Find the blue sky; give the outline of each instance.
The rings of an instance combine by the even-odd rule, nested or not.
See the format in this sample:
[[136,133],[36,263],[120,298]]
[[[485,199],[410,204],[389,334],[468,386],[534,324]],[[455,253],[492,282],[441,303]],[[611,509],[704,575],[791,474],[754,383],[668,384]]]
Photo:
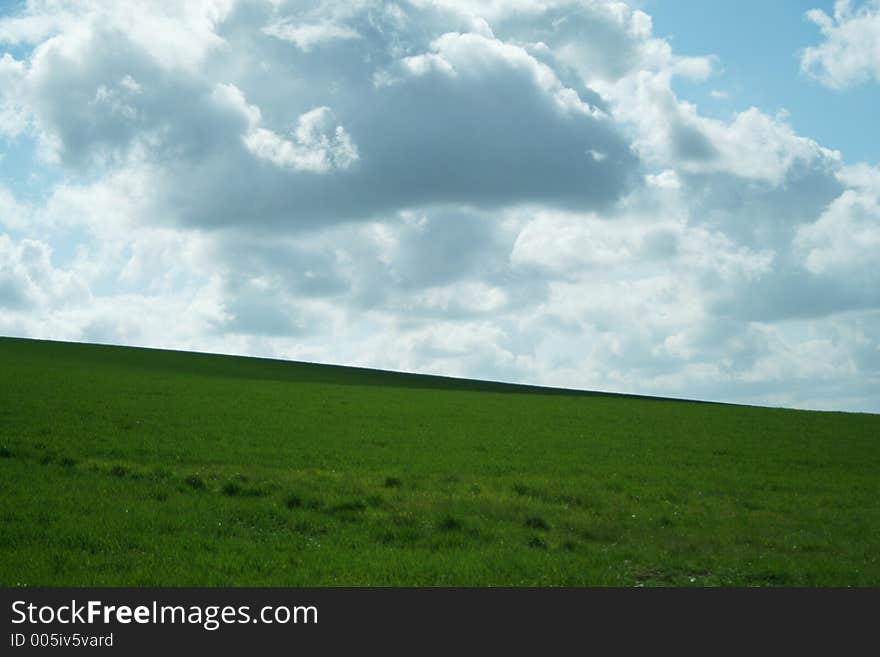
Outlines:
[[148,3],[120,0],[33,1],[4,4],[0,17],[0,334],[253,355],[558,386],[791,407],[880,412],[880,145],[871,111],[880,105],[880,2],[739,2],[567,0],[426,0],[322,2],[307,0],[158,0]]

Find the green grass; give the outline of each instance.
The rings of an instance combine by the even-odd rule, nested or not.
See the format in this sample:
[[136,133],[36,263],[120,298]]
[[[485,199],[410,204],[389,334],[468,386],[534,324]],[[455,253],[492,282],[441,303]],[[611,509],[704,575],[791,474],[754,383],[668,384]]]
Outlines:
[[256,359],[0,338],[0,585],[682,585],[880,585],[880,415],[810,412],[590,394]]

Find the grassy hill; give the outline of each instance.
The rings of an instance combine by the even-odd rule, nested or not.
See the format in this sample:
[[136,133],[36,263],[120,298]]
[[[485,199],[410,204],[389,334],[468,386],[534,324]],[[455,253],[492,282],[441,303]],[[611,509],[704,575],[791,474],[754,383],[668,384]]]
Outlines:
[[880,415],[797,411],[607,395],[248,358],[3,338],[0,342],[0,585],[880,585]]

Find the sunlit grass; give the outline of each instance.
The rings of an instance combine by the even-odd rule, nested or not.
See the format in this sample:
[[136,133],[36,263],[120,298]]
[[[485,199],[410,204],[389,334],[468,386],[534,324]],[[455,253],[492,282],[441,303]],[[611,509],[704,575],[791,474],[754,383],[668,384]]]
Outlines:
[[262,360],[0,338],[0,585],[880,585],[880,443],[880,416],[783,410],[507,389],[503,386]]

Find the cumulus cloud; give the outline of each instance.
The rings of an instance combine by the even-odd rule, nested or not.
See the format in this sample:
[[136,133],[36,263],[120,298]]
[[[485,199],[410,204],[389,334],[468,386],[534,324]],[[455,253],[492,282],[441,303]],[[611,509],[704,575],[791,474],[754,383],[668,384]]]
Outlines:
[[51,262],[51,248],[45,243],[30,239],[14,241],[8,235],[0,234],[0,307],[7,311],[26,310],[48,305],[65,305],[77,302],[88,296],[88,289],[70,273],[56,269]]
[[20,204],[10,190],[0,184],[0,229],[12,230],[26,228],[28,220],[28,209]]
[[[676,78],[713,85],[718,66],[713,56],[683,57],[654,35],[650,15],[619,2],[600,0],[519,0],[510,3],[454,0],[336,3],[240,0],[187,3],[52,2],[34,1],[0,20],[0,44],[16,45],[16,54],[0,58],[0,115],[5,143],[33,143],[52,182],[34,196],[8,185],[0,188],[0,330],[5,333],[244,353],[555,385],[737,401],[875,410],[880,374],[877,169],[845,164],[843,155],[796,133],[785,114],[744,107],[725,119],[711,118],[675,93]],[[864,14],[840,5],[833,29]]]
[[358,151],[344,127],[340,125],[333,126],[333,114],[329,107],[318,107],[299,116],[291,139],[286,139],[270,130],[260,127],[261,115],[259,108],[248,104],[240,90],[233,85],[217,84],[212,93],[212,97],[221,103],[225,103],[243,116],[247,123],[247,130],[242,139],[247,149],[258,158],[269,161],[281,167],[288,167],[296,170],[323,173],[335,168],[346,169],[359,159]]
[[880,219],[880,171],[860,167],[861,171],[842,176],[854,179],[855,187],[845,191],[830,204],[816,221],[799,227],[795,240],[796,246],[802,254],[807,270],[816,275],[834,275],[843,278],[847,285],[867,285],[866,291],[876,301],[880,301]]
[[22,98],[22,88],[25,72],[24,63],[16,59],[7,53],[0,57],[0,136],[15,137],[22,133],[27,125],[27,110]]
[[787,114],[769,115],[753,107],[736,114],[730,122],[701,116],[696,106],[678,99],[672,88],[670,74],[664,71],[654,72],[640,70],[618,80],[613,84],[599,84],[599,88],[612,103],[618,117],[633,124],[636,133],[635,146],[642,157],[656,166],[665,167],[674,164],[681,171],[692,173],[725,173],[744,179],[766,182],[774,186],[780,185],[795,166],[827,167],[836,165],[841,155],[799,135],[787,123]]
[[361,37],[356,31],[348,27],[328,22],[313,24],[294,24],[287,22],[276,22],[264,27],[263,31],[267,34],[293,43],[304,52],[308,52],[318,44],[336,39],[355,39]]
[[866,0],[854,9],[850,0],[836,0],[832,17],[820,9],[812,9],[805,13],[806,18],[818,26],[824,39],[819,45],[808,47],[801,54],[801,71],[829,87],[839,89],[871,81],[880,82],[880,0]]
[[[187,67],[199,61],[195,54],[184,65],[160,57],[113,15],[87,13],[69,29],[35,48],[25,75],[25,92],[47,157],[79,171],[102,166],[149,168],[156,177],[158,216],[182,226],[234,226],[246,215],[250,226],[291,229],[310,228],[329,222],[359,220],[408,208],[448,203],[495,207],[532,201],[592,208],[609,205],[633,182],[637,160],[611,119],[592,103],[595,93],[566,86],[554,71],[520,46],[483,34],[442,31],[446,25],[460,26],[459,19],[378,12],[373,5],[346,13],[346,19],[359,25],[360,39],[332,39],[316,53],[267,35],[261,27],[297,16],[297,9],[244,4],[216,23],[213,39],[199,32],[209,20],[196,12],[195,27],[178,29],[201,38],[202,53],[213,48],[213,62],[196,76]],[[415,18],[438,21],[433,39],[413,36]],[[243,70],[235,54],[261,60],[256,70]],[[273,83],[263,84],[263,65],[272,71]]]

